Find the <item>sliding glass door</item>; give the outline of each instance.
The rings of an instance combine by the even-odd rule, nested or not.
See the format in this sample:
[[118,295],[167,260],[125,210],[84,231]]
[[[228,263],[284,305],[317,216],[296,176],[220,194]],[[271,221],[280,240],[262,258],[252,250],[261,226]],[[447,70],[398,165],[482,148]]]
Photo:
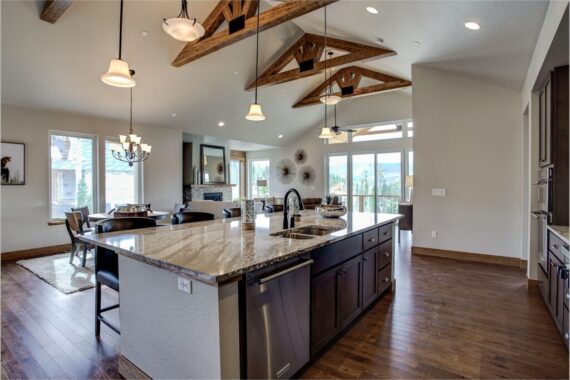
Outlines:
[[397,213],[398,209],[398,203],[400,202],[402,194],[402,152],[391,152],[389,153],[380,153],[376,154],[376,186],[377,196],[376,211],[382,213]]
[[404,158],[402,150],[391,152],[349,153],[329,155],[327,159],[327,188],[328,194],[340,196],[343,204],[348,206],[351,211],[364,212],[397,213],[398,205],[402,200],[403,190],[403,167]]

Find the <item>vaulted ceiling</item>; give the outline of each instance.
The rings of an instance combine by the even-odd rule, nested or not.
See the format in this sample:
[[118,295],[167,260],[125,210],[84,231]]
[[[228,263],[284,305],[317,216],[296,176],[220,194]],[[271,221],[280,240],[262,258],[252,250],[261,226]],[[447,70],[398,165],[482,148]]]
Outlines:
[[[248,122],[243,118],[254,95],[244,89],[254,80],[255,38],[250,37],[178,68],[170,64],[185,45],[164,34],[161,28],[162,17],[175,17],[179,11],[180,1],[130,1],[125,2],[125,24],[123,56],[136,71],[137,85],[134,90],[134,121],[179,129],[196,134],[274,145],[284,145],[321,123],[323,112],[319,106],[292,109],[293,105],[324,81],[323,74],[260,89],[259,99],[268,120],[262,122]],[[335,37],[394,50],[398,54],[355,65],[411,81],[411,64],[421,63],[464,74],[480,80],[519,90],[547,8],[547,2],[497,1],[357,1],[341,0],[328,7],[329,33]],[[2,1],[2,101],[11,104],[128,120],[128,91],[107,86],[98,79],[106,70],[110,59],[116,57],[118,46],[118,1],[74,1],[54,25],[39,19],[44,3],[30,0]],[[260,33],[260,73],[305,33],[323,34],[323,13],[321,9]],[[189,1],[189,9],[192,17],[204,20],[218,1]],[[481,30],[473,33],[463,27],[464,22],[472,20],[481,23]],[[262,11],[282,2],[262,0]],[[374,16],[365,11],[366,6],[375,6],[380,13]],[[383,95],[370,95],[381,101]],[[224,121],[225,127],[218,127],[218,121]]]

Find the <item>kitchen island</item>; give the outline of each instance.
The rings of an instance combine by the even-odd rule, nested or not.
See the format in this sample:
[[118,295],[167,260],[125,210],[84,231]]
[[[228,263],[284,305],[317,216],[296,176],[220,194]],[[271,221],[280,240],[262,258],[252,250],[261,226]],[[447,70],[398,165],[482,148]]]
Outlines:
[[84,236],[85,241],[114,251],[119,255],[121,344],[120,371],[124,377],[187,378],[290,377],[351,324],[374,300],[395,284],[392,261],[394,224],[400,215],[365,213],[349,213],[341,219],[326,219],[319,217],[312,211],[303,211],[293,234],[282,235],[282,213],[257,215],[255,230],[242,230],[239,218]]

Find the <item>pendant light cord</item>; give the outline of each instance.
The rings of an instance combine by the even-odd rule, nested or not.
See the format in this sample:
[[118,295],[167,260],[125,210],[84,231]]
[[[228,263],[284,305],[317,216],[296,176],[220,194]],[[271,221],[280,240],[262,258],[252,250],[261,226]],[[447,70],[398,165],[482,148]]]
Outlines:
[[259,29],[260,7],[260,0],[257,0],[257,15],[256,36],[256,61],[255,82],[255,102],[253,103],[257,104],[258,96],[258,67],[259,45]]
[[[324,51],[325,53],[325,84],[327,80],[327,55],[328,57],[327,50],[327,8],[325,4],[324,9],[324,24],[325,39],[324,37],[325,45]],[[327,119],[327,105],[325,101],[324,105],[325,117],[325,128],[329,127],[328,126]],[[327,92],[325,88],[325,97]]]
[[122,41],[123,21],[123,0],[121,0],[120,3],[120,24],[119,43],[119,60],[121,60],[122,56]]
[[130,123],[129,134],[132,134],[133,132],[132,124],[133,118],[133,91],[131,86],[130,91]]

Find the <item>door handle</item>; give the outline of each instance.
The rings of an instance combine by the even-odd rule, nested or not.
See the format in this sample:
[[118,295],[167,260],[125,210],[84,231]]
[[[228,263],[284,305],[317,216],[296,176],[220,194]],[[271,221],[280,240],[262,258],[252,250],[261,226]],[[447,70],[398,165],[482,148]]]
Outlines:
[[277,273],[261,278],[256,281],[256,284],[263,284],[282,276],[289,273],[302,268],[311,264],[315,261],[311,259],[301,263],[287,268]]

